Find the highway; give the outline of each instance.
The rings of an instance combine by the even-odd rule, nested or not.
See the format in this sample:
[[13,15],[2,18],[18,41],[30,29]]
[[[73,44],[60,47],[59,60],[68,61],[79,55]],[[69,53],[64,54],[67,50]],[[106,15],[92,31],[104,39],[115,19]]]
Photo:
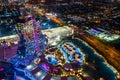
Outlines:
[[120,70],[120,66],[119,68],[120,64],[119,65],[120,61],[120,57],[119,59],[120,55],[119,52],[120,54],[120,52],[113,47],[105,44],[102,42],[98,40],[94,37],[87,35],[88,34],[84,35],[80,34],[86,42],[90,44],[92,46],[99,51],[103,53],[104,54],[100,54],[102,55],[106,58],[104,59],[107,59],[109,63],[115,67],[116,68],[118,69],[116,70]]
[[52,16],[49,16],[44,13],[46,12],[37,8],[33,8],[33,5],[29,4],[27,4],[27,7],[31,9],[33,11],[42,16],[46,16],[49,20],[50,19],[55,22],[61,25],[64,25],[64,22],[56,17]]

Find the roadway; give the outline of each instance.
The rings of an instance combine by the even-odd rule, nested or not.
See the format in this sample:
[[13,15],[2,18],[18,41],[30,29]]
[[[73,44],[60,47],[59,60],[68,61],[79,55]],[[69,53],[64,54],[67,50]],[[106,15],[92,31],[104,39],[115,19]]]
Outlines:
[[34,5],[28,4],[27,3],[27,7],[38,14],[42,16],[46,16],[49,20],[50,19],[55,22],[61,25],[64,25],[64,22],[56,17],[52,16],[49,16],[44,13],[46,13],[45,10],[42,10],[37,8],[33,8]]
[[86,34],[82,35],[84,34],[80,34],[81,38],[82,36],[84,40],[96,49],[101,52],[102,52],[101,56],[102,54],[105,58],[106,59],[107,59],[110,64],[114,66],[117,70],[120,70],[120,66],[119,68],[120,65],[119,62],[120,64],[120,57],[119,59],[120,55],[119,52],[120,54],[120,52],[113,47],[105,44],[99,40],[92,36],[90,36]]

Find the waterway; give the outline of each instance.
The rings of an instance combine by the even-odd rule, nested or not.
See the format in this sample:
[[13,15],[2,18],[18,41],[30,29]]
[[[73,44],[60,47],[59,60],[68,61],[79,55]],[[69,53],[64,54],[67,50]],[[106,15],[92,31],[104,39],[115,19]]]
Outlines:
[[79,40],[73,39],[70,38],[69,40],[65,40],[63,41],[68,41],[66,42],[71,41],[72,42],[79,47],[81,47],[84,52],[88,55],[88,58],[87,59],[92,62],[93,60],[97,68],[97,71],[101,77],[102,77],[106,80],[118,80],[116,78],[116,74],[113,69],[110,69],[112,68],[108,66],[103,59],[104,58],[102,58],[91,48],[83,42]]

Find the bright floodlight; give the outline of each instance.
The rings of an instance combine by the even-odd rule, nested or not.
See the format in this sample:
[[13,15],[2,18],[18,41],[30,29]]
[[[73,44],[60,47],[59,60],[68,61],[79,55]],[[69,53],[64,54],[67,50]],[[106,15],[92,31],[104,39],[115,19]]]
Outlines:
[[29,65],[25,68],[28,70],[32,69],[33,67],[33,65]]
[[35,75],[38,77],[42,75],[42,74],[43,73],[39,72]]

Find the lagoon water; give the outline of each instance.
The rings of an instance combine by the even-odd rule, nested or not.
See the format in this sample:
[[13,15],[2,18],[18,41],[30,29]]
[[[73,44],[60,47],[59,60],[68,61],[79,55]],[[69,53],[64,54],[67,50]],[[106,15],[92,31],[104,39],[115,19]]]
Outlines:
[[67,40],[63,40],[66,41],[70,41],[77,45],[77,46],[82,48],[84,52],[88,55],[88,60],[90,61],[94,61],[96,66],[97,66],[98,70],[97,71],[101,77],[102,77],[106,80],[118,80],[116,79],[116,75],[114,71],[115,70],[113,70],[106,64],[105,63],[103,59],[99,56],[97,56],[99,55],[95,53],[94,50],[93,50],[83,42],[75,39],[71,39]]

